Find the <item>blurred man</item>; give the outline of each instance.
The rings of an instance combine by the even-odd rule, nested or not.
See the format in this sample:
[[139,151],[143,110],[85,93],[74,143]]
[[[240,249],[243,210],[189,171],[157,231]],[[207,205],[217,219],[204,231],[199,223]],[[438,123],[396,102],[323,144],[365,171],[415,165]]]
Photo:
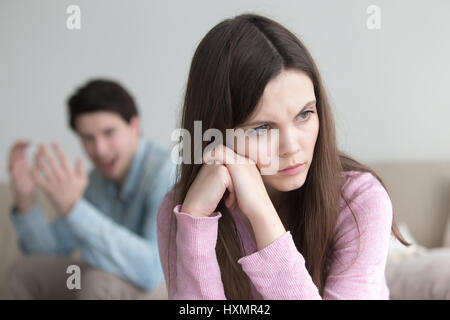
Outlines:
[[[28,145],[27,141],[19,141],[11,149],[9,169],[15,204],[10,215],[16,230],[20,249],[26,256],[13,267],[4,288],[3,298],[24,299],[166,299],[165,285],[158,252],[156,222],[157,212],[162,198],[171,186],[173,170],[169,152],[157,144],[140,138],[140,126],[137,109],[130,94],[116,82],[95,79],[81,88],[68,100],[70,127],[75,131],[94,167],[88,178],[79,159],[74,167],[57,143],[50,149],[43,145],[39,147],[32,166],[28,164],[25,152]],[[36,187],[41,188],[59,215],[51,224],[46,221],[36,201]],[[81,290],[68,285],[70,274],[68,268],[71,264],[81,268]],[[81,250],[82,262],[69,257],[77,249]]]

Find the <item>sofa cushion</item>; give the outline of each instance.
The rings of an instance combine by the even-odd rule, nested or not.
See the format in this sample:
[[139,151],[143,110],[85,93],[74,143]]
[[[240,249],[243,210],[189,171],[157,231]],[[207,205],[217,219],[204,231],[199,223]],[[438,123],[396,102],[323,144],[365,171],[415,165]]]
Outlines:
[[445,247],[450,247],[450,207],[449,209],[449,213],[447,219],[446,227],[444,233],[443,243],[442,246]]
[[412,256],[398,263],[389,265],[386,271],[386,277],[390,293],[390,299],[417,299],[428,300],[441,299],[450,300],[450,247],[438,248],[429,249],[424,255]]
[[391,239],[386,270],[386,278],[390,293],[390,299],[423,299],[427,300],[438,299],[450,299],[450,248],[437,248],[429,249],[419,245],[412,236],[407,226],[403,223],[399,223],[399,230],[407,241],[411,243],[411,246],[407,247],[403,245],[393,237]]

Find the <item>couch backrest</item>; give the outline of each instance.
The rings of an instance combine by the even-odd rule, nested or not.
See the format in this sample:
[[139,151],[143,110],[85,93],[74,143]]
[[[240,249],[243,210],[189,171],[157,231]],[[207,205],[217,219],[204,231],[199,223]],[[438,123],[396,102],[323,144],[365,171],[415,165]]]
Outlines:
[[394,211],[394,215],[398,221],[402,221],[406,223],[412,234],[419,244],[428,247],[434,247],[441,246],[443,242],[444,230],[450,218],[450,162],[446,162],[392,163],[374,163],[368,165],[381,177],[387,188],[392,200]]
[[[450,215],[450,162],[435,162],[433,163],[374,163],[368,164],[382,179],[386,185],[392,201],[396,220],[405,222],[418,243],[427,247],[434,247],[442,245],[446,225]],[[11,193],[7,184],[0,184],[0,285],[5,275],[5,272],[19,254],[14,230],[8,216],[11,205]],[[40,203],[48,219],[52,219],[55,214],[45,197],[39,194]]]
[[[9,216],[10,209],[12,205],[12,201],[11,192],[9,186],[5,184],[0,184],[0,291],[7,271],[19,256],[20,252],[17,244],[15,232]],[[48,219],[52,219],[56,216],[49,203],[41,193],[38,193],[38,199]]]

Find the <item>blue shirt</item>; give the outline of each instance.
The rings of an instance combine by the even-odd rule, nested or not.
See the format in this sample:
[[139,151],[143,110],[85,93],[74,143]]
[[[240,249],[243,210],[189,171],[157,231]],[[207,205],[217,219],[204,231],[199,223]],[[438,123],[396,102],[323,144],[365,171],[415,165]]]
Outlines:
[[10,215],[16,230],[20,249],[25,254],[36,254],[69,255],[79,247],[84,261],[93,266],[117,275],[145,290],[151,290],[157,287],[164,279],[159,257],[157,241],[157,213],[161,202],[166,192],[171,188],[174,181],[174,166],[171,160],[169,151],[154,142],[140,140],[124,184],[119,190],[113,182],[107,179],[96,169],[92,170],[89,175],[89,184],[83,196],[72,209],[67,218],[58,217],[51,223],[47,222],[37,203],[28,213],[19,214],[13,210]]

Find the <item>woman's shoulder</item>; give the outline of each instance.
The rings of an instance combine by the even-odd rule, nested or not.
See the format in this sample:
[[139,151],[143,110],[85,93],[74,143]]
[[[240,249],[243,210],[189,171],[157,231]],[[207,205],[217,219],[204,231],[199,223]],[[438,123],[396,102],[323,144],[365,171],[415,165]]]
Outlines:
[[354,270],[361,271],[369,270],[367,266],[371,268],[382,261],[383,256],[387,251],[387,247],[391,233],[393,214],[392,205],[388,193],[376,176],[369,172],[348,171],[343,173],[344,181],[343,191],[341,194],[341,206],[335,227],[334,234],[333,252],[340,254],[339,258],[336,256],[330,256],[336,268],[333,272],[337,274],[345,271],[355,264]]
[[340,203],[340,210],[338,224],[351,224],[354,220],[353,213],[357,220],[363,224],[375,222],[379,220],[388,223],[392,218],[393,212],[391,200],[387,191],[377,177],[370,172],[350,171],[346,171],[342,173],[343,181]]
[[163,225],[168,222],[168,220],[170,217],[176,204],[175,203],[175,191],[174,187],[166,193],[162,200],[158,211],[158,215],[157,219],[159,225]]
[[347,200],[351,200],[357,197],[365,194],[368,196],[371,194],[377,193],[387,195],[387,191],[382,184],[375,175],[370,172],[366,171],[365,172],[352,170],[350,171],[342,171],[341,176],[343,182],[342,187],[342,193]]

